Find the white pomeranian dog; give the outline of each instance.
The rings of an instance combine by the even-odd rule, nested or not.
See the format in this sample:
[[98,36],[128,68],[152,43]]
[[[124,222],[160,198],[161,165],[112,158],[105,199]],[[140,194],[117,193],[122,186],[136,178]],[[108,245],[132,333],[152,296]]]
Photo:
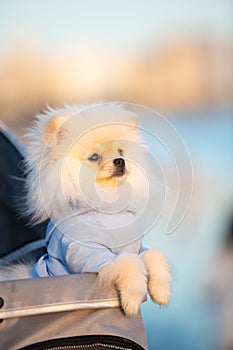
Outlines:
[[26,161],[28,171],[27,182],[27,213],[31,215],[33,221],[38,223],[50,218],[46,234],[47,253],[41,257],[31,270],[26,273],[22,266],[18,266],[18,278],[54,276],[90,272],[97,272],[100,283],[112,285],[118,290],[121,306],[127,316],[136,315],[148,290],[153,301],[163,306],[169,302],[171,278],[167,261],[164,255],[158,250],[148,250],[142,246],[143,232],[140,222],[140,218],[146,198],[147,183],[144,176],[147,172],[146,147],[140,135],[136,116],[122,105],[115,103],[107,103],[88,106],[66,106],[62,109],[49,109],[43,114],[39,115],[29,135],[28,155]]

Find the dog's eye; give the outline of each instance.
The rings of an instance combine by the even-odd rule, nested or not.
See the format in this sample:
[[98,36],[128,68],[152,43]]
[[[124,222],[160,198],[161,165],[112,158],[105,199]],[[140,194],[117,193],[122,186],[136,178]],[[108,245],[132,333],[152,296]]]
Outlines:
[[123,156],[123,150],[122,149],[118,149],[118,154],[119,152],[120,156]]
[[98,161],[100,157],[99,156],[97,153],[94,153],[91,157],[87,158],[91,161]]

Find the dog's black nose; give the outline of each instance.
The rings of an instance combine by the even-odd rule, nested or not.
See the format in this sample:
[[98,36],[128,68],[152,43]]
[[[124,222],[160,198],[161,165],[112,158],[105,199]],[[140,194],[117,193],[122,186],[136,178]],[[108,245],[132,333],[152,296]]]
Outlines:
[[113,160],[113,162],[114,166],[119,167],[124,167],[125,166],[125,162],[123,158],[117,158]]

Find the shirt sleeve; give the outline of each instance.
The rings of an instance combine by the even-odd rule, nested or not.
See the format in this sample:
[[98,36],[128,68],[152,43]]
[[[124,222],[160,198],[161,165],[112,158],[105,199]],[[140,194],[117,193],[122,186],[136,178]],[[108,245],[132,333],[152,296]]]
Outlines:
[[68,241],[66,237],[63,237],[62,248],[63,258],[69,269],[71,274],[72,273],[99,272],[100,268],[108,263],[112,262],[117,256],[113,253],[106,247],[96,244],[95,247],[84,244],[77,242]]
[[148,248],[142,245],[141,244],[139,251],[139,255],[142,256],[144,252],[148,250]]

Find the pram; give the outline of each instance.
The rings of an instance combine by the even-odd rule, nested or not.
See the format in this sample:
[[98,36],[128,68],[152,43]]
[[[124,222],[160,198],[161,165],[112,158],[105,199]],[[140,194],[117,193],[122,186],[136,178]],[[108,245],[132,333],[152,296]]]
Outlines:
[[[88,273],[86,274],[47,278],[8,281],[0,282],[0,350],[37,349],[51,349],[55,350],[72,349],[99,349],[139,350],[147,349],[144,325],[140,313],[137,317],[128,318],[120,311],[117,292],[114,288],[107,290],[99,287],[96,274]],[[1,234],[0,257],[0,265],[12,263],[18,260],[30,259],[30,256],[36,257],[41,255],[45,249],[44,240],[46,223],[32,227],[28,225],[29,219],[19,217],[15,206],[16,198],[22,198],[23,192],[22,182],[25,177],[23,163],[25,148],[18,138],[8,129],[4,123],[0,122],[0,230]]]

